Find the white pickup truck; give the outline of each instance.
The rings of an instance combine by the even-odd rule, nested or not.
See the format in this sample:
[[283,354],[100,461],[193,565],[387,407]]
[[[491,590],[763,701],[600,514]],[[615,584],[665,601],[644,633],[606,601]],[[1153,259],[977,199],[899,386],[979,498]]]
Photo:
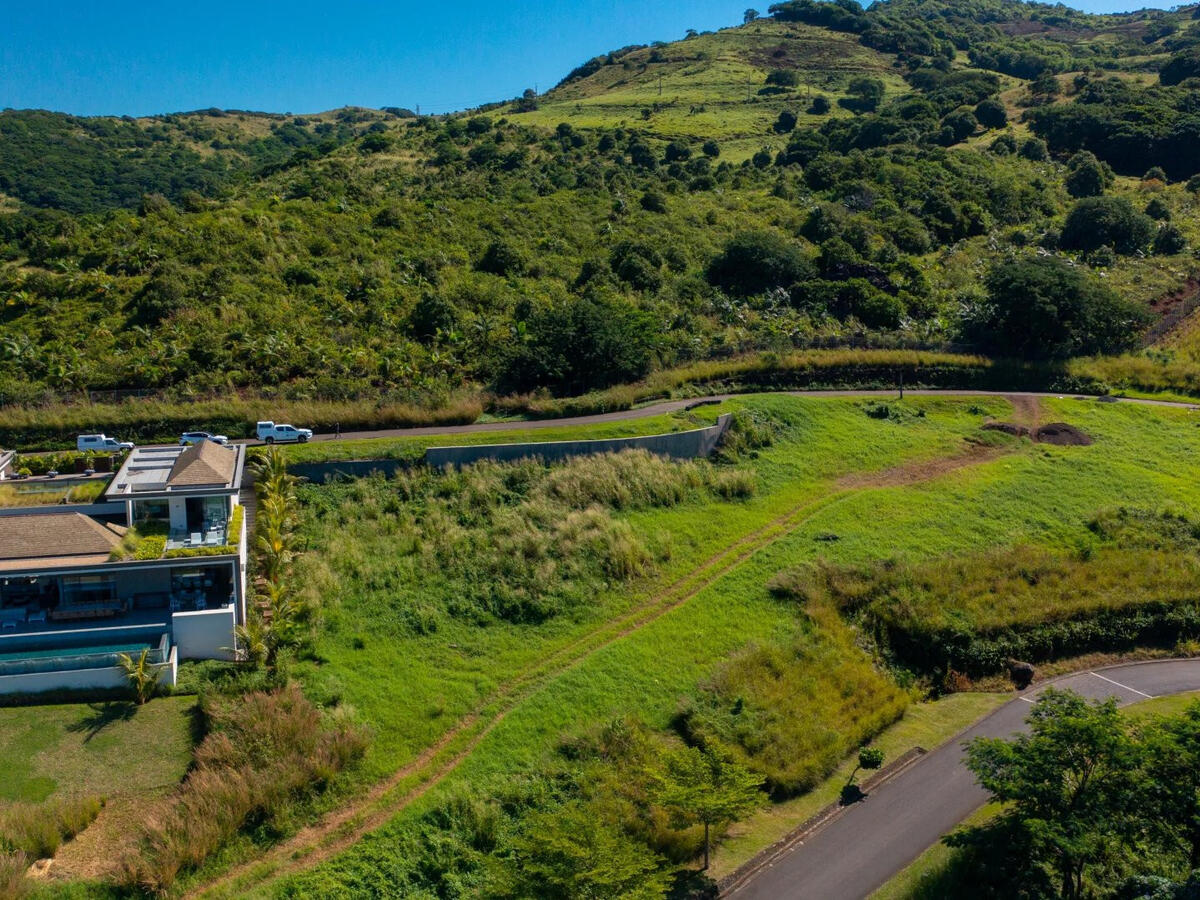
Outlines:
[[87,434],[77,436],[77,450],[83,452],[118,452],[132,450],[135,445],[131,442],[123,442],[103,434]]
[[290,442],[305,443],[313,437],[313,430],[305,428],[298,428],[289,424],[279,424],[269,421],[258,421],[256,430],[257,438],[268,444]]

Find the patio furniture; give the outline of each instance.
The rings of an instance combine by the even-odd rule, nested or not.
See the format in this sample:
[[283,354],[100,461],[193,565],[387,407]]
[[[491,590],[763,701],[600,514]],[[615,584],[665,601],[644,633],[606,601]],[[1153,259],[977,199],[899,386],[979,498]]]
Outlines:
[[37,611],[29,613],[26,619],[27,623],[44,623],[47,621],[46,610],[37,610]]
[[0,629],[11,629],[15,630],[19,624],[23,624],[26,621],[27,611],[24,607],[17,607],[8,609],[0,610]]
[[220,543],[221,536],[219,532],[215,530],[211,530],[205,535],[204,542],[204,546],[218,546]]
[[202,536],[200,532],[191,532],[189,540],[189,544],[193,546],[199,546],[202,540]]

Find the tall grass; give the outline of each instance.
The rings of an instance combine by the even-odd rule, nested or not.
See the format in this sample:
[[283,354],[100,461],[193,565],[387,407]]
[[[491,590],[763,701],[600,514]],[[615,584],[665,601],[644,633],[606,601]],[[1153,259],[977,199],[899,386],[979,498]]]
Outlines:
[[122,862],[120,881],[126,886],[157,892],[167,891],[181,872],[198,866],[252,820],[269,822],[283,815],[295,801],[326,786],[336,774],[361,756],[367,743],[363,731],[345,722],[323,714],[305,698],[296,684],[275,691],[251,693],[240,699],[209,701],[207,712],[212,730],[195,750],[195,766],[165,809],[152,815],[145,825],[139,848]]
[[[409,633],[433,630],[441,613],[471,621],[540,622],[587,602],[611,580],[620,582],[649,573],[670,546],[641,536],[614,513],[672,506],[698,499],[747,497],[757,488],[754,473],[703,462],[671,462],[641,450],[577,459],[549,467],[532,460],[510,463],[482,462],[456,471],[432,472],[424,468],[399,472],[392,481],[377,479],[301,490],[321,529],[334,534],[328,556],[337,558],[354,556],[343,544],[359,542],[362,530],[388,537],[393,558],[339,573],[337,579],[385,578],[397,586],[411,580],[440,587],[441,608],[413,605],[407,592],[396,590],[390,615]],[[333,574],[309,586],[315,597],[337,590]]]
[[808,629],[790,641],[752,645],[736,654],[713,675],[682,708],[678,721],[685,735],[702,745],[722,748],[752,770],[764,776],[772,795],[779,799],[809,790],[830,774],[846,754],[901,717],[909,699],[860,649],[854,647],[845,629],[834,623],[831,611],[817,611],[833,626]]
[[96,818],[104,804],[102,799],[93,797],[81,797],[47,801],[39,804],[15,803],[0,809],[0,849],[21,854],[30,859],[52,858],[63,841],[71,839],[85,828]]
[[28,857],[22,852],[12,852],[0,851],[0,896],[8,900],[19,900],[30,895],[33,889],[33,883],[25,876],[29,863]]

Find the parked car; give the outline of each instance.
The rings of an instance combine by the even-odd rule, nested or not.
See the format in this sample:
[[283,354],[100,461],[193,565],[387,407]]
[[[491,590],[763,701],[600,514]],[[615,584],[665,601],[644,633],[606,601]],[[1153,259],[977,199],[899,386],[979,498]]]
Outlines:
[[305,428],[298,428],[289,424],[279,424],[269,421],[261,421],[257,423],[256,432],[258,438],[268,444],[288,442],[304,443],[313,437],[313,430]]
[[179,442],[181,447],[196,444],[205,441],[210,441],[215,443],[224,445],[228,443],[229,438],[224,435],[216,435],[202,431],[183,432]]
[[123,442],[103,434],[86,434],[77,436],[77,450],[81,452],[91,451],[96,452],[118,452],[132,450],[135,445],[131,442]]

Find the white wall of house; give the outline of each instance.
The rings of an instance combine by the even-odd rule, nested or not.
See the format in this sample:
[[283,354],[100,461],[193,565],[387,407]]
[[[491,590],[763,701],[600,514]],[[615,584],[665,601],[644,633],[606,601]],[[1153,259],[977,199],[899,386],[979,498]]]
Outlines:
[[231,649],[235,646],[234,627],[234,609],[232,605],[218,609],[189,612],[177,612],[172,614],[172,637],[180,659],[220,659],[231,660],[235,657]]
[[187,521],[186,498],[182,497],[171,497],[168,502],[169,514],[169,526],[172,531],[187,532]]

